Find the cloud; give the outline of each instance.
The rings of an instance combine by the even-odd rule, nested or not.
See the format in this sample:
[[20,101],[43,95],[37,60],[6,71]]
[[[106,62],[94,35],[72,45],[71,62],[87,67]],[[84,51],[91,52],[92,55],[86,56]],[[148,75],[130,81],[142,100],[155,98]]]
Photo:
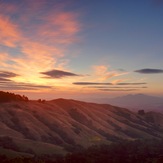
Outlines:
[[80,76],[82,76],[74,73],[73,73],[65,71],[59,70],[54,69],[54,70],[49,71],[45,72],[41,72],[41,74],[43,74],[50,78],[59,79],[65,77],[69,77]]
[[110,87],[106,86],[89,86],[85,88],[94,88],[107,89],[114,89],[112,88],[117,89],[124,89],[128,88],[127,89],[129,88],[132,89],[130,88],[134,89],[145,88],[149,88],[147,87],[140,87],[128,86],[130,87],[126,86],[128,87],[114,86],[108,86]]
[[1,0],[0,5],[0,10],[2,13],[2,10],[5,15],[11,14],[15,14],[13,13],[17,12],[17,6],[13,4],[5,2],[6,3],[1,2],[3,1]]
[[[29,41],[25,41],[22,46],[22,50],[21,50],[24,55],[21,57],[11,59],[16,63],[17,66],[16,69],[20,69],[20,66],[25,72],[29,72],[31,69],[33,72],[37,72],[42,71],[46,69],[52,69],[55,64],[58,58],[62,57],[63,55],[63,50],[59,48],[50,46],[51,45],[47,45],[37,42]],[[27,62],[28,60],[28,65],[26,64]]]
[[126,81],[128,79],[116,79],[118,80],[113,80],[112,83],[113,85],[117,85],[115,84],[120,83]]
[[1,53],[0,51],[0,66],[2,67],[6,67],[7,65],[7,63],[6,63],[9,57],[10,56],[6,53]]
[[139,89],[99,89],[97,90],[104,91],[135,91]]
[[[142,85],[147,83],[119,83],[115,84],[109,83],[101,83],[85,82],[76,82],[72,84],[84,86],[86,86],[83,88],[94,89],[102,91],[135,91],[140,89],[147,88],[146,86],[134,86],[137,85]],[[115,86],[116,85],[118,86]]]
[[0,83],[8,82],[12,81],[10,79],[2,78],[0,76]]
[[141,83],[118,83],[115,85],[143,85],[148,83],[143,82]]
[[59,13],[49,13],[47,17],[43,17],[42,19],[44,22],[38,29],[39,36],[44,37],[42,38],[48,39],[49,42],[63,44],[68,44],[72,43],[77,40],[76,36],[75,36],[80,29],[80,25],[78,21],[77,20],[77,16],[75,13],[71,12],[61,12]]
[[108,66],[104,65],[95,65],[97,66],[93,66],[93,68],[95,72],[96,75],[102,75],[107,73],[108,71]]
[[[111,83],[103,83],[89,82],[75,82],[72,84],[77,85],[114,85]],[[113,84],[116,85],[143,85],[148,83],[116,83],[118,84]]]
[[104,83],[90,82],[75,82],[72,84],[77,85],[112,85],[112,83]]
[[0,38],[1,36],[0,40],[0,44],[10,47],[16,47],[18,42],[20,41],[21,35],[19,29],[18,31],[18,26],[11,21],[10,18],[1,14],[0,17]]
[[12,72],[6,71],[0,71],[0,89],[5,90],[33,90],[48,89],[52,88],[51,86],[43,85],[29,83],[17,82],[12,79],[9,78],[14,78],[20,75],[17,74]]
[[10,78],[19,76],[19,75],[12,72],[4,71],[0,71],[0,77],[5,78]]
[[104,81],[113,77],[115,77],[128,74],[128,72],[126,72],[123,70],[124,71],[120,70],[116,71],[118,70],[114,70],[114,71],[109,68],[109,66],[105,65],[96,65],[94,66],[93,67],[94,73],[97,79],[97,80],[102,81]]
[[155,69],[148,68],[144,69],[136,70],[135,72],[143,74],[154,74],[163,73],[163,69]]
[[[38,84],[44,84],[44,83],[52,85],[46,78],[40,78],[40,72],[46,72],[53,69],[64,69],[66,73],[65,63],[68,64],[68,62],[65,62],[65,57],[67,53],[66,49],[67,49],[69,44],[76,43],[79,39],[77,35],[81,28],[77,13],[72,11],[67,11],[66,6],[67,2],[61,3],[57,1],[51,1],[41,0],[37,1],[29,0],[24,0],[19,3],[16,1],[11,2],[3,1],[0,6],[0,12],[1,10],[0,19],[0,68],[10,72],[11,69],[22,76],[15,76],[14,81],[19,82],[27,82]],[[66,76],[78,76],[79,75],[71,73]],[[59,75],[58,73],[57,78],[65,75]]]
[[42,85],[31,84],[25,83],[18,83],[18,84],[13,87],[13,86],[11,87],[16,88],[24,90],[22,89],[28,89],[28,88],[32,90],[36,90],[45,89],[50,89],[54,87]]
[[28,83],[14,82],[14,81],[2,78],[0,78],[0,89],[5,90],[35,90],[50,89],[54,88],[50,86],[40,85],[32,84]]
[[[39,89],[43,87],[39,86],[41,87],[36,87],[32,86],[34,87],[28,86],[21,86],[17,85],[13,86],[2,86],[0,85],[1,90],[12,90],[16,91],[21,90],[41,90]],[[52,88],[50,87],[46,87],[50,89]]]

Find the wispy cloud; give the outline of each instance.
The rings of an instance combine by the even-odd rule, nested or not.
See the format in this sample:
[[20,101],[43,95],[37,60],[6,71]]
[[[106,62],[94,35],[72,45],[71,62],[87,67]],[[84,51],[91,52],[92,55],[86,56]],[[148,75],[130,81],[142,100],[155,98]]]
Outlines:
[[0,38],[1,36],[0,40],[0,44],[10,47],[16,47],[16,44],[20,41],[21,35],[19,30],[18,29],[18,25],[14,23],[9,19],[11,18],[1,14],[0,17]]
[[147,68],[145,69],[135,70],[135,72],[143,74],[156,74],[163,73],[163,69],[155,69]]
[[124,89],[128,88],[126,89],[130,88],[134,89],[145,88],[149,88],[145,86],[141,87],[136,87],[132,86],[128,87],[127,85],[127,87],[123,87],[122,85],[122,87],[118,86],[89,86],[85,88],[95,88],[108,89],[114,89],[112,88],[117,89]]
[[78,39],[77,35],[80,30],[80,24],[78,18],[78,13],[66,10],[65,5],[61,3],[54,1],[38,0],[40,1],[26,0],[19,2],[15,1],[8,3],[4,0],[0,7],[1,12],[0,17],[0,46],[6,48],[1,48],[0,55],[0,68],[8,71],[13,70],[13,72],[17,72],[21,76],[15,76],[13,80],[16,82],[21,82],[37,84],[48,84],[47,78],[41,78],[40,72],[48,72],[48,70],[59,69],[64,69],[67,74],[62,73],[54,74],[49,73],[43,75],[46,75],[52,78],[56,77],[57,79],[67,76],[78,76],[78,74],[74,74],[69,72],[66,68],[64,59],[66,55],[66,50],[69,44],[75,43]]
[[4,83],[12,81],[10,79],[2,78],[0,76],[0,83]]
[[41,74],[43,74],[47,76],[48,78],[61,79],[59,78],[69,77],[82,76],[71,72],[70,72],[59,70],[54,69],[54,70],[49,71],[45,72],[41,72]]
[[124,71],[118,70],[111,70],[111,68],[109,66],[105,65],[97,65],[93,66],[94,73],[96,76],[97,80],[101,81],[105,81],[113,77],[117,77],[119,76],[128,74],[129,73]]
[[[112,83],[98,83],[94,82],[96,83],[92,82],[75,82],[72,84],[77,85],[113,85]],[[114,85],[117,85],[143,85],[148,83],[143,82],[145,83],[118,83]]]
[[135,91],[139,89],[99,89],[97,90],[104,91]]
[[143,85],[148,83],[142,82],[138,82],[136,83],[118,83],[115,85]]
[[72,84],[77,85],[112,85],[112,83],[104,83],[90,82],[75,82]]
[[21,90],[34,90],[47,89],[51,89],[54,87],[42,85],[32,84],[27,83],[15,82],[11,80],[3,78],[0,78],[0,89],[3,90],[16,90],[14,91]]
[[0,77],[3,78],[10,78],[14,77],[19,76],[19,75],[12,72],[4,71],[0,71]]
[[80,30],[80,26],[78,22],[77,21],[77,16],[75,13],[69,12],[61,12],[54,15],[54,13],[51,13],[47,16],[49,17],[43,17],[42,20],[46,22],[41,26],[39,28],[39,36],[43,37],[44,39],[48,39],[49,43],[53,43],[66,44],[66,45],[72,43],[77,40],[76,36],[74,35]]
[[4,67],[2,68],[8,68],[9,67],[8,60],[9,62],[10,55],[8,53],[4,52],[0,52],[0,68]]
[[48,89],[52,88],[51,86],[43,85],[34,84],[30,83],[16,82],[13,80],[12,79],[20,75],[17,74],[12,72],[6,71],[0,71],[0,89],[5,90],[35,90],[44,89]]
[[18,11],[18,7],[14,4],[5,2],[5,0],[3,3],[3,0],[1,0],[0,5],[0,11],[3,11],[3,14],[8,15],[9,14],[13,14],[17,12]]

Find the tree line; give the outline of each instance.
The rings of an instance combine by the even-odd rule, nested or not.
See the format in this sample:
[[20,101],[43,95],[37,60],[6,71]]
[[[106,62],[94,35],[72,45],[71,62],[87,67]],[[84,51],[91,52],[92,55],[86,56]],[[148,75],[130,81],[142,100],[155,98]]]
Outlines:
[[18,101],[28,101],[29,100],[28,97],[24,96],[25,95],[22,96],[17,94],[6,92],[0,91],[0,102],[2,103],[3,102]]

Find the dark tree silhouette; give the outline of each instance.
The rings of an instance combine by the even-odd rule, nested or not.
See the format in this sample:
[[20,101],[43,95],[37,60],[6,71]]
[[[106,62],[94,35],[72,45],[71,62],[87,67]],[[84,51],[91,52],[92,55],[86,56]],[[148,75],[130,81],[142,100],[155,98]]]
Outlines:
[[2,103],[3,102],[18,101],[30,101],[27,99],[29,98],[23,95],[23,96],[17,94],[6,92],[0,91],[0,102]]

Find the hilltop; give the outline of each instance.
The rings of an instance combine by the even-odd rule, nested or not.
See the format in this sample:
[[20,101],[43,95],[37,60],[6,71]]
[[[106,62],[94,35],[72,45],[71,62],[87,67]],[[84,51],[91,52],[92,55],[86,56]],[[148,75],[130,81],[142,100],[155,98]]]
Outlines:
[[40,155],[47,154],[64,155],[68,152],[71,152],[80,148],[86,148],[94,145],[105,144],[109,144],[113,142],[119,142],[124,140],[151,139],[161,139],[163,136],[163,127],[162,114],[154,113],[152,112],[142,115],[132,112],[127,109],[113,106],[108,104],[101,104],[89,103],[81,101],[61,99],[55,99],[57,100],[45,101],[22,101],[24,100],[16,101],[11,101],[3,103],[0,103],[0,133],[1,153],[6,153],[6,149],[9,155],[19,155]]

